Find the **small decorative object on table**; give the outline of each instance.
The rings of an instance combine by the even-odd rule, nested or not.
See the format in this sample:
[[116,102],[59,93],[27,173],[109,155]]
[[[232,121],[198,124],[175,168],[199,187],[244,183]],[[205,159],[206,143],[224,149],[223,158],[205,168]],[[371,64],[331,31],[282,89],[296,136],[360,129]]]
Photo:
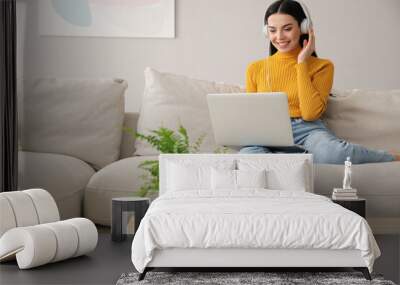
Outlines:
[[149,206],[150,202],[150,198],[142,197],[123,197],[119,198],[112,198],[112,223],[111,227],[112,239],[114,241],[122,241],[129,237],[133,237],[139,225]]
[[352,172],[351,168],[352,164],[348,156],[344,163],[345,167],[344,172],[343,184],[342,188],[333,188],[332,198],[333,202],[338,204],[345,208],[350,210],[356,213],[365,218],[366,214],[365,215],[366,209],[366,200],[357,196],[357,189],[351,187],[351,178]]
[[357,189],[351,187],[351,178],[352,172],[351,168],[352,164],[350,160],[350,157],[347,157],[346,161],[344,162],[345,166],[343,184],[343,188],[334,188],[332,195],[332,199],[335,200],[357,200],[358,198],[357,193]]

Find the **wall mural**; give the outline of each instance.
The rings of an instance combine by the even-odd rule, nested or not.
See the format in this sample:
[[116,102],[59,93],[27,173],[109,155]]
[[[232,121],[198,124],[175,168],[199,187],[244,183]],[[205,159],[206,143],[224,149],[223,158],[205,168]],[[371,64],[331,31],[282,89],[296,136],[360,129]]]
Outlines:
[[39,30],[41,35],[56,36],[110,37],[129,37],[152,38],[175,38],[175,0],[39,0]]

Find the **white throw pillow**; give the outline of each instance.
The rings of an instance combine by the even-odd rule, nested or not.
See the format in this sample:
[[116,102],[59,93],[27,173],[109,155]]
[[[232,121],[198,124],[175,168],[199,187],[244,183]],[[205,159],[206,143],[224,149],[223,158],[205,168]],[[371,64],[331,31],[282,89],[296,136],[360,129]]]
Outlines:
[[36,80],[25,80],[24,85],[24,92],[19,99],[20,103],[20,141],[22,150],[36,152],[64,154],[78,158],[94,166],[94,168],[99,169],[118,159],[120,147],[124,115],[124,94],[127,87],[126,81],[117,79],[82,80],[66,79],[38,79]]
[[[142,134],[148,134],[150,130],[155,130],[162,126],[176,131],[180,123],[187,129],[191,144],[201,136],[206,135],[199,152],[213,152],[217,147],[213,135],[206,98],[207,93],[218,93],[243,92],[243,89],[239,86],[194,79],[178,75],[166,73],[162,73],[150,68],[146,68],[144,73],[145,75],[145,88],[138,123],[137,131]],[[135,155],[157,155],[159,152],[145,142],[136,139],[135,144]]]
[[251,171],[243,170],[215,169],[214,167],[211,171],[211,190],[221,190],[219,189],[227,190],[238,190],[244,188],[266,188],[267,183],[266,178],[266,170],[249,170]]
[[273,190],[307,191],[312,191],[308,181],[308,171],[311,171],[305,161],[279,159],[277,156],[277,159],[238,159],[237,163],[239,170],[253,171],[256,170],[267,170],[267,188]]

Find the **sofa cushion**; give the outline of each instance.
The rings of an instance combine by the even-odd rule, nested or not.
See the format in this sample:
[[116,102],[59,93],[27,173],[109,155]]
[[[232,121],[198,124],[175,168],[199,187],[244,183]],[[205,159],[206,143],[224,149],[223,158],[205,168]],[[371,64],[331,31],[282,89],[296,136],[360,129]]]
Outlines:
[[21,101],[23,105],[20,121],[22,130],[20,136],[22,149],[28,151],[64,154],[78,158],[92,165],[98,169],[118,159],[120,147],[124,114],[124,93],[128,84],[122,80],[114,80],[110,79],[100,80],[47,79],[25,80],[23,97]]
[[[206,96],[209,93],[220,93],[239,92],[243,91],[240,86],[225,84],[202,80],[193,79],[183,76],[166,73],[162,73],[150,68],[146,68],[145,73],[145,88],[138,124],[138,132],[144,134],[148,134],[149,130],[157,129],[161,126],[176,130],[181,123],[187,130],[191,143],[202,135],[206,135],[200,149],[200,152],[213,152],[217,147],[212,132],[212,128],[207,105]],[[135,145],[136,155],[154,155],[159,153],[146,143],[137,139]]]
[[157,160],[158,156],[146,156],[144,157],[136,156],[117,161],[105,167],[94,174],[91,178],[86,188],[84,199],[85,210],[84,215],[97,224],[105,225],[109,226],[111,221],[111,198],[131,196],[137,196],[136,192],[142,186],[143,182],[141,176],[146,173],[142,169],[138,168],[138,165],[145,160]]
[[333,97],[331,96],[328,103],[328,108],[325,114],[324,119],[330,129],[339,137],[354,143],[361,144],[373,148],[388,150],[392,150],[400,152],[400,125],[398,122],[400,107],[400,89],[394,90],[371,91],[355,89],[343,91],[333,90]]
[[63,219],[73,217],[77,217],[81,216],[81,201],[84,190],[90,178],[94,174],[94,170],[85,162],[73,157],[58,154],[40,153],[20,151],[18,165],[19,170],[18,179],[19,189],[40,188],[46,189],[54,198],[58,207],[60,214]]
[[[120,150],[120,159],[126,158],[132,156],[134,152],[134,148],[135,138],[130,132],[124,131],[122,135],[122,138]],[[135,113],[125,112],[124,119],[124,127],[129,128],[133,130],[137,130],[137,122],[139,117],[139,113]]]

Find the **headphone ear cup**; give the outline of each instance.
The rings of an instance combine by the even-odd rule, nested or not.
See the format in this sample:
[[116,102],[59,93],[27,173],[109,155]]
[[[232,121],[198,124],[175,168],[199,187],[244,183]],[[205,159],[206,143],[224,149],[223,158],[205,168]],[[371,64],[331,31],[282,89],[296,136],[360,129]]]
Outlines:
[[265,25],[262,27],[262,31],[265,37],[268,38],[269,38],[267,25]]
[[310,23],[308,19],[303,19],[303,21],[301,23],[300,30],[301,28],[301,33],[304,34],[308,34],[310,26]]

